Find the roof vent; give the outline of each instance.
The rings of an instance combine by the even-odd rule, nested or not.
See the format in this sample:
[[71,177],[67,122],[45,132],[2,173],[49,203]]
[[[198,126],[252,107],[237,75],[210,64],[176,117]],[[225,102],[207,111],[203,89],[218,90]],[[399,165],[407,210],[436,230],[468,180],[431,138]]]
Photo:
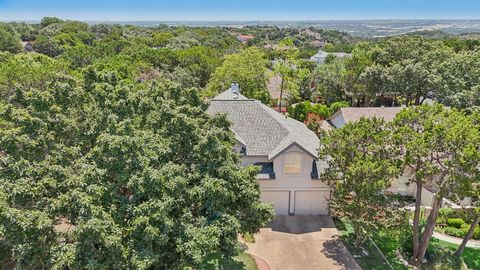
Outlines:
[[231,84],[231,91],[232,91],[234,95],[234,99],[238,99],[238,96],[240,92],[239,84],[235,81]]

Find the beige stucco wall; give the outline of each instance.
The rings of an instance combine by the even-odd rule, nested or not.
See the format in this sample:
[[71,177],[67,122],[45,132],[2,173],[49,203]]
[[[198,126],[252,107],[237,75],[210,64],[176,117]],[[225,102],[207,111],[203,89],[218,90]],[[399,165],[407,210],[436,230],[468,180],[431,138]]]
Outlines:
[[[318,180],[312,180],[311,175],[312,165],[314,158],[308,154],[302,149],[296,146],[292,146],[273,159],[274,170],[277,179],[259,180],[258,179],[262,192],[275,192],[276,196],[291,196],[288,198],[289,204],[289,213],[294,213],[295,211],[299,212],[299,209],[305,210],[308,206],[309,202],[313,205],[323,204],[322,209],[324,209],[328,212],[328,203],[325,199],[329,199],[331,189],[325,182]],[[302,170],[300,174],[289,174],[284,172],[285,155],[293,152],[300,155],[302,162]],[[242,159],[242,165],[244,166],[256,163],[257,162],[271,162],[267,156],[244,156]],[[295,202],[299,202],[303,204],[296,206]],[[321,195],[322,198],[318,199]]]

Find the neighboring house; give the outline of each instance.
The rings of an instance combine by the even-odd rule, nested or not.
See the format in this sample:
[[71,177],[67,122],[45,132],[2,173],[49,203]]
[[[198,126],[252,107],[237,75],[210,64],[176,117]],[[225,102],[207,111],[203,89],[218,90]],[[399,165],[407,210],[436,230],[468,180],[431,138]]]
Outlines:
[[325,215],[329,213],[328,201],[330,197],[331,189],[325,182],[319,179],[319,175],[327,162],[318,161],[319,138],[302,123],[279,113],[259,101],[247,98],[239,93],[238,86],[232,85],[231,89],[225,91],[212,99],[207,112],[211,114],[225,113],[232,124],[231,128],[235,135],[236,139],[234,150],[242,155],[242,165],[256,165],[262,168],[258,178],[261,191],[261,201],[273,203],[276,215],[313,214]]
[[25,52],[29,52],[33,51],[33,44],[31,42],[27,41],[23,41],[21,42],[22,46],[22,47]]
[[337,57],[339,58],[343,58],[351,55],[352,54],[344,53],[332,53],[326,52],[322,50],[319,50],[317,54],[316,54],[310,58],[310,61],[316,62],[318,64],[324,64],[326,59],[328,55],[332,55]]
[[[331,116],[329,117],[328,121],[332,126],[334,128],[341,128],[348,123],[356,122],[362,118],[381,118],[388,122],[393,120],[398,113],[406,107],[349,107],[345,108],[341,108]],[[411,173],[406,173],[393,181],[391,186],[386,192],[390,193],[394,193],[406,195],[414,195],[415,190],[413,189],[413,185],[408,185],[409,181],[409,176]]]
[[[369,118],[377,117],[378,118],[382,118],[387,122],[392,121],[399,112],[406,107],[349,107],[347,108],[341,108],[327,120],[332,124],[333,128],[342,128],[345,124],[357,121],[362,117]],[[416,184],[409,184],[410,180],[414,172],[408,169],[403,173],[403,175],[392,181],[391,187],[384,192],[387,193],[392,193],[412,196],[415,197],[416,189]],[[435,188],[426,183],[422,190],[422,194],[421,205],[428,208],[432,205],[435,192]],[[464,200],[460,206],[444,198],[444,205],[448,205],[455,209],[459,209],[468,204],[469,200]]]
[[359,120],[363,117],[368,118],[374,118],[372,117],[382,118],[386,121],[392,121],[395,117],[404,107],[349,107],[345,108],[341,108],[336,112],[328,119],[332,125],[336,128],[341,128],[346,124],[350,122],[354,122]]
[[255,37],[251,35],[238,35],[236,36],[239,41],[245,44],[249,42],[249,41],[254,39]]

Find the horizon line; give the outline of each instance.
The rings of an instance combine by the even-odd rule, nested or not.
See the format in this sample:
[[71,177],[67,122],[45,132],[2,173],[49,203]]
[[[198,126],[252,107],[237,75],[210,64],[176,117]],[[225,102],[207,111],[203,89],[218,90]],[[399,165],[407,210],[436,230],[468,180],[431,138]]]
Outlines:
[[[229,19],[216,19],[208,20],[200,19],[196,20],[190,19],[176,19],[170,20],[152,19],[146,20],[138,19],[124,19],[126,20],[118,19],[111,20],[99,19],[87,19],[89,20],[67,18],[63,18],[55,16],[45,16],[41,18],[48,17],[55,17],[65,21],[72,21],[95,22],[316,22],[339,21],[413,21],[411,20],[420,21],[480,21],[480,18],[391,18],[387,19],[383,18],[357,19],[277,19],[279,20],[271,19],[267,20],[257,19],[238,19],[233,20]],[[0,18],[0,22],[41,22],[41,19],[35,19],[27,20],[23,19],[1,20]]]

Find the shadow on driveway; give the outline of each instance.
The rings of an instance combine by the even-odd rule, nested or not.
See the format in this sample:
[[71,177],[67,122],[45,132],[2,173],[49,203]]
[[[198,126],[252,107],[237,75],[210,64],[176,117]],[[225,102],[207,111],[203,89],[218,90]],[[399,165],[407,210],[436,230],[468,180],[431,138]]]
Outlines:
[[336,228],[332,220],[329,216],[311,215],[298,215],[296,216],[276,216],[274,220],[267,225],[267,228],[269,228],[273,231],[280,232],[296,234],[302,234],[321,231],[326,228]]
[[349,253],[348,251],[341,240],[337,238],[338,239],[333,239],[325,241],[323,244],[323,248],[322,253],[327,257],[331,259],[337,263],[339,265],[345,268],[345,269],[349,269],[350,265],[351,266],[357,265],[354,259],[351,255],[349,256],[345,256],[345,253]]

